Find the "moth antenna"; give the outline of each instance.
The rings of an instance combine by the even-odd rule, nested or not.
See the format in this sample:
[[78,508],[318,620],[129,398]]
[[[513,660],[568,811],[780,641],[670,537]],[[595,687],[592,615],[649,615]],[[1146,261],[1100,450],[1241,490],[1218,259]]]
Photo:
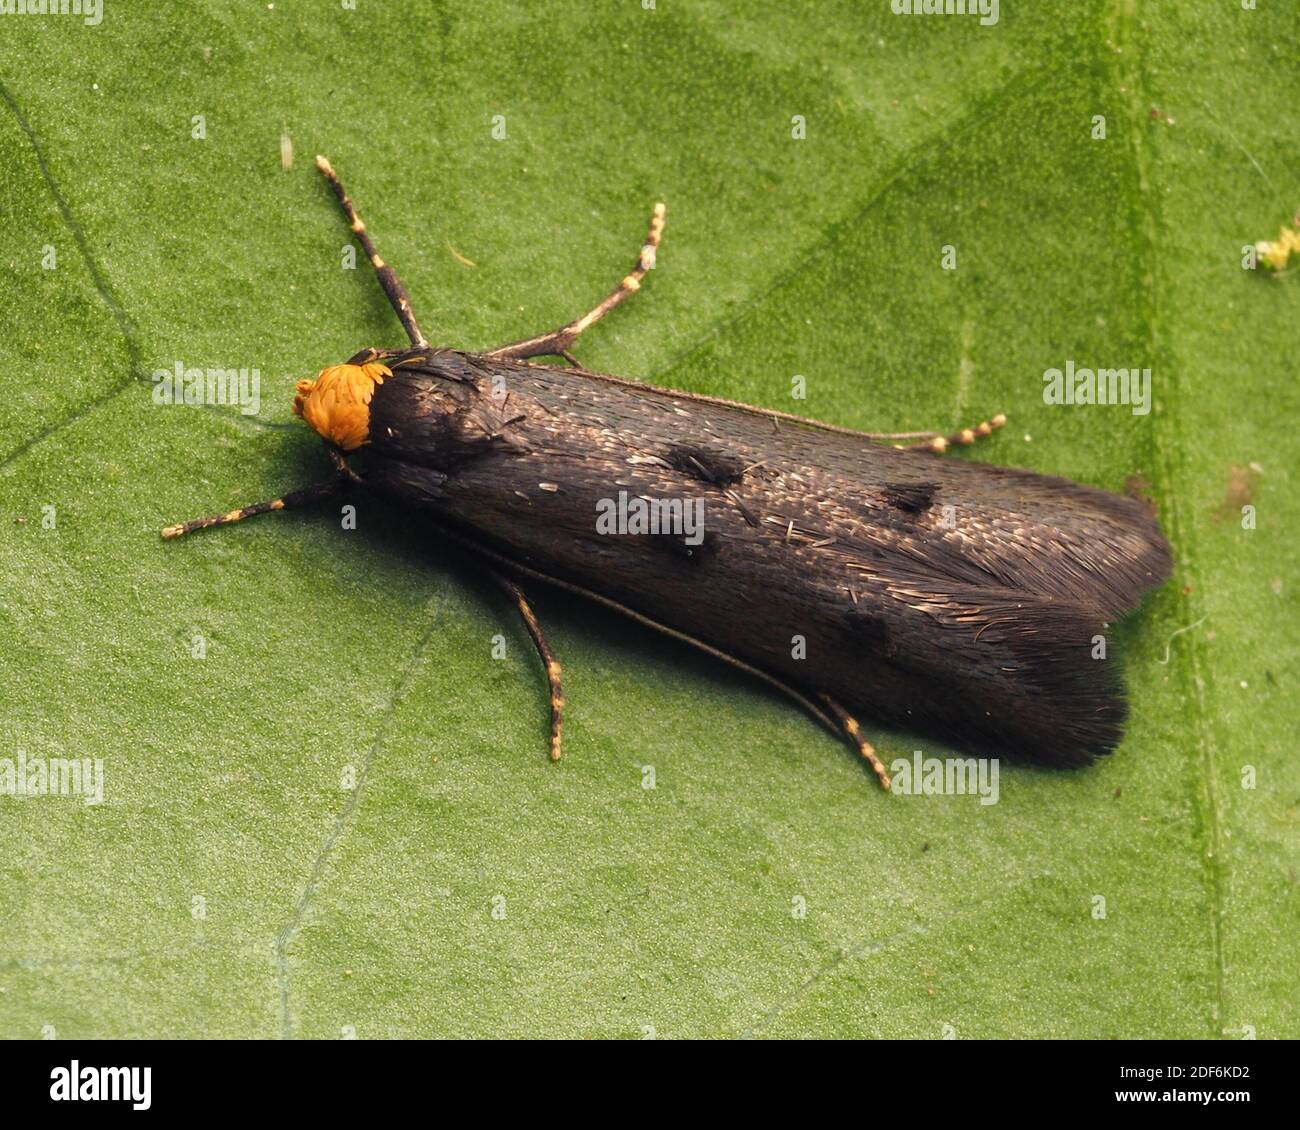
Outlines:
[[640,288],[642,280],[647,272],[654,267],[665,223],[665,207],[663,203],[655,203],[647,236],[632,269],[605,299],[582,316],[550,332],[502,346],[488,352],[484,355],[491,358],[519,360],[540,356],[562,356],[573,364],[578,364],[569,351],[582,333]]
[[493,570],[491,575],[515,602],[527,629],[542,660],[548,680],[551,718],[549,753],[551,761],[558,762],[561,757],[562,713],[565,702],[561,681],[561,668],[533,610],[520,587],[507,577]]
[[280,497],[250,505],[225,513],[192,520],[164,528],[160,533],[163,538],[170,539],[215,526],[231,524],[266,513],[301,508],[334,496],[350,485],[346,479],[338,478],[291,491]]
[[943,455],[951,446],[973,444],[979,439],[988,436],[1005,425],[1007,421],[1006,414],[999,413],[990,420],[983,421],[973,427],[965,428],[946,437],[930,433],[931,438],[925,441],[906,445],[894,445],[902,450],[915,451],[925,451]]
[[395,271],[380,257],[364,223],[357,213],[354,205],[344,189],[329,161],[323,155],[316,157],[316,165],[333,190],[348,220],[352,232],[357,237],[369,259],[385,294],[406,331],[412,345],[419,347],[428,344],[414,314],[406,290]]

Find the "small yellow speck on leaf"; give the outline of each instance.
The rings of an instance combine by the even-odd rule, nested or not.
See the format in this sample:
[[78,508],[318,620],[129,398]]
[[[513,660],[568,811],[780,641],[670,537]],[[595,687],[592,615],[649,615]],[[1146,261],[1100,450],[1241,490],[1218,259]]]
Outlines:
[[[1292,256],[1300,260],[1300,232],[1294,227],[1282,227],[1277,241],[1259,241],[1254,245],[1259,261],[1275,272],[1280,272],[1286,269]],[[1293,223],[1300,228],[1300,214]]]

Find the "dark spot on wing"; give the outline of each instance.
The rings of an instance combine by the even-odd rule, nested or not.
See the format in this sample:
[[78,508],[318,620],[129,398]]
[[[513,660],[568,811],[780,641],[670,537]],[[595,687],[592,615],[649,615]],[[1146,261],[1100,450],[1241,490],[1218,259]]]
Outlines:
[[684,444],[672,444],[664,455],[665,461],[676,470],[704,482],[721,487],[733,486],[743,478],[744,468],[743,461],[734,456],[696,445]]
[[698,565],[707,562],[717,555],[720,547],[720,539],[716,533],[704,530],[699,544],[690,544],[684,534],[668,534],[660,535],[661,541],[676,555]]
[[886,484],[884,488],[884,498],[887,505],[914,515],[923,513],[933,504],[937,491],[937,484],[932,482]]
[[845,618],[862,653],[877,659],[894,655],[897,648],[884,618],[866,609],[855,606],[845,611]]

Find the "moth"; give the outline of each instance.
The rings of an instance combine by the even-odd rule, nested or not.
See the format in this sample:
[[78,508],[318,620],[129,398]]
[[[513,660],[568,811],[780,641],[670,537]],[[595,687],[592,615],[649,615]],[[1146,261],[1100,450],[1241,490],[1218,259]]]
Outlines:
[[[354,489],[377,492],[409,509],[439,537],[479,557],[516,604],[546,668],[551,698],[550,756],[559,759],[564,707],[560,668],[524,590],[535,581],[566,589],[694,646],[761,679],[850,739],[887,788],[889,777],[856,715],[968,749],[1062,767],[1084,765],[1116,747],[1127,715],[1123,682],[1104,643],[1108,625],[1169,576],[1172,554],[1154,518],[1137,499],[1030,472],[943,458],[947,450],[990,434],[1006,421],[1001,415],[952,435],[863,433],[780,412],[586,371],[570,352],[583,333],[640,288],[658,254],[666,212],[658,205],[633,268],[596,307],[557,329],[480,353],[431,346],[421,330],[404,287],[380,255],[329,161],[316,158],[410,341],[405,349],[368,348],[298,384],[293,410],[321,436],[334,470],[330,478],[267,502],[166,528],[164,538],[329,499]],[[674,502],[704,516],[699,529],[661,528],[650,535],[599,521],[613,501]]]

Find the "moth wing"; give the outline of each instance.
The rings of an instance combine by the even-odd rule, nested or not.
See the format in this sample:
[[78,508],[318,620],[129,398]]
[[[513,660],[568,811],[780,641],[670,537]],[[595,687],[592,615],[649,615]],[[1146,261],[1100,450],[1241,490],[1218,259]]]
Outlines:
[[974,463],[930,460],[928,466],[917,466],[916,478],[900,478],[866,489],[860,501],[863,532],[857,535],[860,551],[893,550],[924,573],[946,579],[1059,597],[1118,615],[1137,606],[1144,592],[1166,581],[1173,565],[1169,547],[1143,501],[1054,477]]
[[955,583],[924,574],[874,578],[856,590],[857,602],[846,613],[848,653],[860,657],[859,681],[846,684],[845,698],[857,698],[862,710],[905,727],[926,730],[955,744],[1056,765],[1083,765],[1114,748],[1121,737],[1127,712],[1121,675],[1107,636],[1105,611],[1098,606],[1023,590]]
[[928,729],[958,744],[1064,765],[1085,764],[1118,744],[1127,714],[1123,683],[1109,635],[1109,621],[1136,607],[1144,592],[1167,579],[1173,560],[1155,519],[1139,500],[1031,472],[923,457],[890,461],[890,481],[865,485],[833,542],[822,549],[855,595],[846,616],[861,662],[862,709],[915,728]]

